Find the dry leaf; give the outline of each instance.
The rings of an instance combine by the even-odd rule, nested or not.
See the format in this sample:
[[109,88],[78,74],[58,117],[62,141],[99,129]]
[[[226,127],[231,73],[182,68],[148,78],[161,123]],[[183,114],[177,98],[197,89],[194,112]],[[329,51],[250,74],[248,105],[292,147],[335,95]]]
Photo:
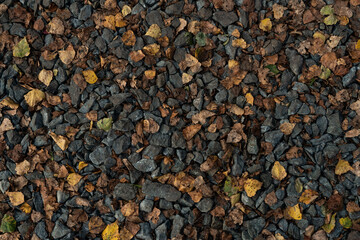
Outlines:
[[149,119],[145,119],[143,122],[143,131],[150,133],[155,133],[159,131],[160,127],[158,123],[152,119],[151,118]]
[[70,141],[65,137],[60,135],[56,135],[56,134],[50,131],[49,134],[55,142],[59,147],[61,149],[64,151],[65,151],[70,143]]
[[233,47],[237,47],[237,48],[239,47],[243,49],[247,48],[247,44],[243,38],[239,38],[241,39],[235,39],[232,41],[232,45]]
[[200,122],[201,124],[205,124],[206,122],[206,118],[207,118],[211,117],[215,115],[216,114],[212,112],[207,110],[203,110],[198,113],[192,116],[192,122],[196,124]]
[[230,107],[229,112],[233,113],[239,116],[245,115],[243,114],[245,113],[244,109],[241,108],[235,104],[232,104]]
[[193,78],[190,74],[184,73],[182,75],[182,80],[183,84],[185,84],[189,83],[192,79]]
[[24,203],[24,194],[21,192],[7,192],[6,194],[9,198],[11,203],[13,206],[17,206],[23,203]]
[[115,221],[115,222],[111,224],[106,226],[106,227],[102,233],[102,239],[105,240],[121,240],[120,237],[119,231],[119,227],[117,221]]
[[281,162],[277,161],[274,164],[273,169],[272,167],[271,173],[273,178],[280,181],[284,179],[287,175],[287,173],[285,169],[280,163]]
[[291,134],[293,130],[296,125],[297,124],[293,123],[286,122],[282,124],[281,124],[279,128],[281,131],[282,132],[286,135],[290,135]]
[[29,214],[30,214],[32,209],[30,205],[29,204],[25,202],[25,204],[24,202],[20,208],[20,211],[21,209],[24,213]]
[[343,37],[339,36],[331,36],[329,40],[327,40],[327,43],[330,48],[334,48],[338,46],[336,45],[338,45],[340,41]]
[[180,172],[175,176],[173,184],[179,191],[184,192],[189,192],[193,190],[194,186],[195,179],[189,175],[188,175],[183,172]]
[[149,28],[145,35],[148,36],[152,37],[152,38],[157,39],[162,36],[161,35],[161,33],[162,35],[160,27],[156,24],[152,24]]
[[121,38],[124,44],[124,45],[129,46],[134,46],[136,42],[136,37],[133,31],[131,30],[126,31],[123,35],[122,38]]
[[190,192],[188,192],[188,193],[193,201],[196,203],[200,202],[200,200],[201,200],[203,196],[202,193],[197,190],[194,191]]
[[360,177],[360,161],[358,161],[353,164],[353,168],[352,172],[358,177]]
[[44,69],[42,69],[39,74],[38,76],[39,80],[47,86],[49,86],[49,85],[53,78],[53,71]]
[[1,134],[7,131],[15,129],[10,119],[8,118],[4,118],[4,119],[1,124],[0,127],[0,134]]
[[351,138],[356,137],[360,135],[360,129],[352,129],[350,130],[345,133],[345,137],[347,138]]
[[4,98],[0,103],[0,106],[6,106],[12,109],[17,109],[19,106],[19,104],[18,104],[11,99],[10,97],[8,97]]
[[156,55],[160,50],[160,45],[153,43],[155,44],[151,44],[144,47],[143,49],[145,52],[146,53],[150,55]]
[[67,183],[68,181],[69,185],[74,186],[79,183],[79,182],[82,178],[82,176],[76,173],[70,173],[67,178]]
[[356,44],[355,47],[356,50],[360,50],[360,39],[359,39]]
[[134,234],[127,229],[125,228],[124,228],[120,230],[119,236],[119,240],[129,240],[133,239],[134,235]]
[[131,9],[130,6],[126,5],[124,5],[122,9],[122,12],[121,12],[123,16],[124,17],[130,14],[131,13]]
[[318,196],[319,194],[315,191],[311,189],[306,189],[302,194],[299,199],[299,202],[306,203],[304,204],[309,204],[315,200]]
[[273,8],[274,18],[278,20],[279,19],[283,16],[284,12],[287,8],[283,6],[276,3],[273,6]]
[[59,57],[62,62],[67,65],[70,64],[75,57],[76,52],[75,51],[72,45],[70,43],[69,46],[65,49],[67,50],[63,50],[59,51]]
[[139,51],[134,51],[130,52],[130,54],[129,55],[132,61],[137,62],[143,59],[145,56],[141,50],[137,50]]
[[97,216],[92,216],[89,221],[88,226],[90,233],[94,234],[98,234],[104,230],[106,226],[101,217]]
[[272,26],[272,22],[271,22],[270,18],[266,18],[262,20],[261,21],[259,27],[261,30],[266,31],[271,31]]
[[86,70],[82,72],[84,77],[86,81],[87,82],[91,84],[93,84],[97,82],[98,78],[93,70]]
[[156,74],[156,70],[146,70],[144,73],[145,77],[150,80],[155,78]]
[[148,214],[146,218],[149,222],[151,219],[152,223],[157,224],[157,223],[159,219],[159,215],[160,217],[161,212],[158,208],[154,207],[153,211]]
[[186,140],[188,141],[193,138],[196,134],[201,128],[201,124],[194,124],[196,125],[191,125],[184,128],[183,131],[183,135],[185,139]]
[[302,215],[299,204],[295,204],[297,205],[290,207],[292,206],[287,207],[287,209],[286,210],[288,215],[295,220],[300,220],[302,219]]
[[245,192],[246,192],[248,197],[252,197],[256,195],[256,192],[260,189],[261,189],[263,183],[255,179],[252,179],[250,178],[245,181],[244,186]]
[[21,57],[19,58],[25,57],[30,55],[30,48],[28,43],[26,37],[25,37],[15,45],[13,51],[13,56],[16,57]]
[[352,171],[353,169],[350,165],[348,161],[341,159],[340,159],[335,168],[335,174],[337,175],[341,175],[349,171]]
[[254,98],[251,93],[247,93],[245,96],[247,103],[251,104],[252,105],[253,105],[254,99]]
[[130,203],[127,203],[123,206],[121,208],[121,212],[125,217],[134,216],[132,215],[137,215],[138,211],[138,206],[137,204],[133,202],[128,202]]
[[60,35],[64,34],[65,28],[63,23],[62,20],[57,17],[54,17],[49,23],[49,33],[52,34],[56,34]]
[[30,107],[33,107],[44,99],[45,99],[45,95],[42,91],[37,89],[33,89],[24,96],[25,100]]
[[88,166],[88,163],[84,162],[85,161],[80,161],[78,165],[78,170],[80,171],[87,166]]
[[109,16],[105,16],[104,19],[103,26],[110,29],[115,31],[116,29],[116,17],[112,15],[107,15]]
[[26,160],[23,161],[19,163],[16,163],[16,166],[15,170],[17,174],[18,175],[22,175],[27,174],[30,169],[30,162]]

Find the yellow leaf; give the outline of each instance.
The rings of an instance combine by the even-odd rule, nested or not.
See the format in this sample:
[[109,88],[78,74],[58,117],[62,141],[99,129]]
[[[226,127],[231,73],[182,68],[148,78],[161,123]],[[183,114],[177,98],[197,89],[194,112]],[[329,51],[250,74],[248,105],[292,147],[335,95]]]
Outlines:
[[332,232],[335,227],[336,223],[336,214],[338,213],[334,213],[331,218],[330,222],[328,224],[324,224],[322,227],[324,231],[328,233],[328,234]]
[[88,163],[84,162],[85,161],[81,161],[81,163],[80,161],[78,167],[79,171],[80,171],[87,166],[88,166]]
[[254,98],[251,93],[247,93],[245,96],[247,103],[251,104],[252,105],[253,105],[254,99]]
[[352,171],[353,169],[350,165],[348,161],[340,159],[335,168],[335,174],[337,175],[341,175],[349,171]]
[[144,74],[146,78],[152,80],[150,79],[154,79],[156,75],[156,71],[154,70],[146,70],[144,73]]
[[81,180],[82,176],[76,173],[70,173],[67,178],[68,183],[72,186],[74,186]]
[[239,38],[241,39],[234,39],[232,42],[232,46],[235,47],[239,47],[245,49],[247,46],[247,44],[243,38]]
[[37,89],[33,89],[24,96],[25,100],[30,107],[33,107],[44,99],[45,99],[45,95],[42,91]]
[[282,132],[286,135],[290,135],[292,132],[296,124],[295,123],[283,122],[285,123],[281,124],[279,128],[281,131]]
[[272,23],[270,19],[271,18],[266,18],[262,20],[261,21],[259,27],[261,30],[266,31],[270,31],[272,27]]
[[120,240],[119,227],[117,221],[115,221],[115,222],[107,226],[102,233],[102,239],[105,240]]
[[127,24],[127,23],[123,18],[122,14],[120,13],[119,13],[115,15],[115,26],[121,28],[121,27],[125,27]]
[[24,203],[24,196],[22,192],[9,192],[5,193],[7,194],[9,198],[11,203],[13,206],[17,206],[23,203]]
[[300,209],[299,204],[295,204],[297,205],[291,207],[290,205],[287,209],[287,211],[288,215],[294,219],[295,220],[301,220],[302,218],[302,214]]
[[309,204],[315,200],[318,196],[318,193],[315,191],[311,189],[306,189],[302,194],[299,199],[299,202],[306,203],[304,204]]
[[260,189],[263,183],[255,179],[247,179],[244,184],[244,188],[248,196],[248,197],[252,197],[256,195],[256,192]]
[[160,45],[153,43],[155,44],[151,44],[144,47],[143,50],[147,53],[151,55],[156,55],[160,50]]
[[130,14],[131,13],[131,9],[128,5],[124,5],[122,9],[122,13],[123,17],[124,17]]
[[325,44],[326,39],[325,35],[320,32],[316,31],[318,32],[316,32],[313,34],[313,38],[321,39],[323,44],[324,42]]
[[345,228],[347,229],[352,227],[352,220],[348,217],[344,217],[346,218],[341,218],[339,219],[339,223]]
[[97,82],[98,78],[93,70],[86,70],[82,72],[84,77],[87,83],[88,82],[89,84],[93,84]]
[[192,79],[193,78],[190,74],[184,73],[182,75],[182,80],[183,84],[185,84],[189,83]]
[[13,109],[17,109],[19,106],[19,104],[18,104],[11,99],[10,97],[7,97],[3,99],[0,103],[0,105],[9,107],[9,108]]
[[284,179],[287,175],[285,168],[278,162],[280,161],[276,161],[274,164],[273,169],[272,167],[271,173],[273,178],[280,181]]
[[29,56],[30,52],[30,48],[28,43],[26,39],[26,37],[25,37],[15,45],[13,51],[13,56],[16,57],[20,57],[20,58],[24,57]]
[[115,31],[116,30],[115,25],[116,27],[116,17],[112,15],[108,15],[110,16],[105,16],[104,19],[105,19],[103,25],[105,27],[111,29]]
[[59,135],[54,134],[56,133],[50,132],[49,133],[49,134],[55,142],[60,148],[61,149],[64,151],[65,151],[70,143],[70,142],[66,137]]
[[50,70],[42,69],[39,74],[38,76],[39,80],[47,86],[49,86],[50,83],[53,77],[53,72]]
[[76,53],[72,45],[71,44],[65,49],[67,50],[63,50],[59,51],[59,57],[62,62],[67,65],[71,63],[75,56],[75,52]]
[[21,210],[27,214],[31,213],[32,208],[31,207],[28,203],[25,202],[20,208]]
[[229,59],[228,64],[229,69],[232,69],[238,66],[239,66],[239,62],[235,60],[230,60]]
[[356,50],[360,50],[360,39],[359,39],[356,44],[355,48]]
[[30,162],[26,160],[23,161],[19,163],[16,163],[15,172],[16,170],[17,175],[23,175],[27,173],[30,169]]
[[160,27],[156,24],[152,24],[149,28],[145,35],[148,36],[152,37],[152,38],[156,39],[160,37],[161,37],[161,33],[162,35]]

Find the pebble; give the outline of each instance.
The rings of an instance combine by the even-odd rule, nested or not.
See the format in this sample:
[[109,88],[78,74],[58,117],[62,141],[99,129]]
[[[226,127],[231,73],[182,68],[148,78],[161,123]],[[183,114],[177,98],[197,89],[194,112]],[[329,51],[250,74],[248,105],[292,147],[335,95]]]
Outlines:
[[156,165],[155,161],[151,159],[147,159],[145,158],[143,159],[142,159],[133,164],[133,165],[138,171],[145,172],[151,172],[155,170],[157,166]]
[[114,189],[113,194],[116,199],[123,199],[127,201],[134,199],[136,196],[136,192],[135,188],[132,184],[126,183],[120,183],[116,185]]
[[146,195],[148,195],[154,197],[158,197],[163,198],[168,201],[173,202],[177,201],[181,196],[181,193],[173,187],[171,185],[158,183],[158,182],[145,181],[145,182],[142,188],[142,192]]
[[238,19],[237,15],[233,12],[218,11],[213,14],[213,19],[218,22],[224,27],[226,27],[231,24],[237,21]]

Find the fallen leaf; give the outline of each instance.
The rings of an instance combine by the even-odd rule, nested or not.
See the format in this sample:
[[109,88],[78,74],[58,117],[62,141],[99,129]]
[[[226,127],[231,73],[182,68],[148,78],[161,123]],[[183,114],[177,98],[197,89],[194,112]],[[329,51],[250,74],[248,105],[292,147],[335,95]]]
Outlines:
[[107,132],[108,131],[112,128],[112,125],[113,121],[111,117],[109,118],[104,118],[97,122],[97,126],[98,128],[103,130]]
[[30,48],[28,43],[26,39],[26,37],[25,37],[15,45],[13,51],[13,56],[16,57],[21,57],[19,58],[25,57],[30,55]]
[[178,188],[179,191],[184,192],[189,192],[193,190],[194,186],[195,179],[189,175],[188,175],[183,172],[178,172],[180,173],[177,173],[174,179],[173,185],[177,188]]
[[239,190],[238,187],[235,186],[235,181],[229,176],[227,176],[226,180],[225,180],[223,189],[226,194],[230,197],[238,193]]
[[159,125],[157,122],[150,118],[151,119],[145,119],[143,122],[143,131],[146,132],[151,133],[155,133],[159,131],[160,130],[160,126]]
[[206,123],[206,118],[207,118],[211,117],[215,115],[216,114],[212,112],[207,110],[203,110],[198,113],[193,115],[191,119],[192,119],[193,123],[197,124],[197,123],[201,122],[199,123],[204,124]]
[[60,135],[56,135],[56,134],[50,131],[49,134],[57,145],[58,145],[61,150],[65,151],[70,143],[70,141],[65,137]]
[[251,105],[253,105],[254,101],[254,98],[251,93],[247,93],[245,96],[245,98],[248,104],[249,103]]
[[159,217],[161,213],[160,209],[159,209],[155,207],[154,207],[152,211],[152,212],[149,213],[146,217],[147,221],[151,221],[153,224],[157,224],[157,223],[159,219]]
[[152,37],[152,38],[157,39],[162,36],[161,35],[161,33],[162,35],[160,27],[156,24],[152,24],[149,28],[145,35],[148,36]]
[[17,109],[19,106],[19,104],[18,104],[11,99],[10,97],[8,97],[4,98],[0,103],[0,106],[6,106],[12,109]]
[[13,206],[17,206],[23,203],[24,203],[24,194],[21,192],[7,192],[6,194],[9,198],[11,203]]
[[104,4],[104,8],[108,10],[111,10],[116,8],[117,6],[117,1],[115,0],[105,0]]
[[128,230],[129,229],[124,228],[120,230],[119,236],[119,240],[129,240],[133,239],[134,236],[133,233]]
[[17,175],[22,175],[26,174],[30,170],[30,166],[31,166],[30,162],[26,160],[23,161],[19,163],[16,163],[15,172],[16,170]]
[[69,46],[64,50],[59,51],[59,57],[62,62],[67,65],[71,63],[75,57],[76,52],[75,51],[72,45],[70,43]]
[[40,102],[45,99],[45,95],[42,91],[37,89],[33,89],[24,96],[26,103],[31,107],[36,107],[34,106]]
[[39,80],[47,86],[49,86],[51,81],[52,81],[53,77],[53,71],[44,69],[42,69],[39,74],[38,76]]
[[356,44],[355,47],[356,50],[360,50],[360,39],[359,39]]
[[348,229],[352,227],[352,220],[348,217],[344,217],[346,218],[341,218],[340,217],[339,222],[344,228]]
[[93,84],[97,82],[98,78],[93,70],[86,70],[82,72],[83,75],[87,83],[88,82],[89,84]]
[[106,227],[102,233],[102,239],[105,240],[121,240],[119,232],[119,227],[117,221],[115,221],[115,222],[111,224],[106,226]]
[[89,232],[93,234],[98,234],[102,232],[105,229],[106,225],[103,221],[101,217],[97,216],[92,216],[94,217],[91,217],[88,224]]
[[80,161],[78,165],[78,170],[80,171],[87,166],[88,166],[88,163],[84,162],[85,161]]
[[331,218],[330,222],[328,224],[324,224],[322,227],[322,228],[325,232],[329,234],[330,233],[332,232],[335,227],[336,223],[336,214],[338,213],[334,213]]
[[342,210],[343,208],[343,196],[338,193],[334,193],[334,194],[330,196],[326,203],[326,206],[328,210],[337,212]]
[[315,200],[319,195],[318,192],[315,191],[311,189],[306,189],[302,194],[299,199],[299,202],[301,202],[305,204],[309,204]]
[[279,19],[284,15],[284,12],[287,8],[283,6],[276,3],[271,7],[273,8],[274,18],[278,20]]
[[193,125],[190,125],[184,128],[183,131],[183,135],[185,139],[186,140],[188,141],[193,138],[196,134],[201,128],[201,124],[197,124]]
[[134,51],[130,52],[130,54],[129,55],[132,61],[137,62],[143,59],[145,56],[141,50],[137,50],[139,51]]
[[200,202],[200,200],[201,200],[203,196],[202,193],[197,190],[194,191],[190,192],[188,192],[188,193],[193,201],[196,203]]
[[156,70],[146,70],[144,73],[145,77],[150,80],[154,79],[156,75]]
[[21,209],[24,213],[29,214],[30,214],[32,209],[30,205],[29,204],[25,202],[25,204],[24,202],[20,208],[20,211]]
[[294,205],[296,206],[291,206],[287,207],[286,212],[287,210],[288,215],[295,220],[301,220],[302,218],[302,214],[300,209],[299,204]]
[[255,179],[252,179],[250,178],[245,181],[244,186],[245,192],[246,192],[248,197],[252,197],[256,195],[256,192],[260,189],[261,189],[263,183]]
[[189,83],[192,79],[193,78],[190,74],[184,73],[182,75],[182,80],[183,84],[185,84]]
[[327,5],[323,7],[322,7],[320,11],[320,14],[324,16],[325,16],[329,15],[334,14],[334,9],[332,5]]
[[4,118],[4,119],[1,124],[0,127],[0,134],[1,134],[7,131],[15,129],[10,119],[8,118]]
[[122,9],[122,12],[121,12],[123,16],[124,17],[130,14],[131,12],[131,7],[127,5],[124,5]]
[[70,173],[67,178],[67,183],[68,181],[69,185],[74,186],[79,183],[79,182],[82,178],[82,176],[76,173]]
[[285,168],[281,165],[279,161],[276,161],[274,164],[273,169],[272,167],[271,173],[273,178],[280,181],[284,179],[287,175]]
[[350,165],[348,161],[341,159],[340,159],[337,164],[335,168],[335,174],[337,175],[341,175],[349,171],[352,171],[353,169]]
[[196,43],[201,47],[207,46],[206,45],[207,41],[207,37],[205,33],[201,32],[198,32],[195,37]]
[[238,47],[236,48],[241,47],[239,48],[245,49],[247,46],[247,44],[243,38],[239,38],[241,39],[234,39],[232,42],[232,46],[234,47]]
[[57,17],[54,17],[49,23],[49,33],[52,34],[56,34],[60,35],[64,34],[65,28],[63,23],[62,20]]
[[266,195],[265,200],[264,200],[266,204],[270,206],[270,207],[277,203],[278,199],[277,199],[275,191],[274,191],[270,192],[270,193]]
[[271,22],[270,18],[266,18],[262,20],[261,21],[259,27],[261,30],[266,31],[271,31],[272,26],[272,22]]
[[232,104],[229,109],[229,113],[230,112],[236,115],[240,116],[244,115],[245,112],[244,109],[241,108],[235,104]]
[[138,214],[138,205],[134,202],[129,202],[127,203],[123,206],[121,208],[121,213],[126,217],[133,216]]
[[338,20],[334,14],[332,14],[328,16],[324,19],[324,23],[327,25],[335,25],[338,21]]
[[106,28],[108,28],[115,31],[116,29],[116,17],[113,15],[107,15],[109,16],[105,16],[104,19],[103,26]]
[[124,44],[124,45],[129,46],[134,46],[136,42],[136,37],[133,31],[131,30],[129,30],[125,32],[122,36],[122,38],[121,38]]
[[303,189],[303,185],[300,179],[301,178],[297,178],[295,181],[295,190],[299,193],[301,193]]
[[148,45],[143,48],[143,49],[145,52],[146,53],[150,55],[156,55],[160,50],[160,45],[154,43],[149,45]]
[[343,37],[341,36],[331,36],[327,42],[327,43],[330,48],[334,48],[337,47],[340,41]]
[[11,233],[15,231],[16,229],[16,221],[13,216],[12,216],[5,214],[2,219],[0,229],[3,233]]
[[360,177],[360,161],[358,161],[353,164],[353,168],[352,172],[358,177]]
[[281,124],[279,128],[281,132],[282,132],[286,135],[290,135],[291,134],[293,130],[296,125],[295,123],[283,122],[285,123]]
[[120,27],[118,28],[125,27],[127,25],[127,21],[123,19],[123,15],[120,13],[119,13],[115,15],[115,27]]

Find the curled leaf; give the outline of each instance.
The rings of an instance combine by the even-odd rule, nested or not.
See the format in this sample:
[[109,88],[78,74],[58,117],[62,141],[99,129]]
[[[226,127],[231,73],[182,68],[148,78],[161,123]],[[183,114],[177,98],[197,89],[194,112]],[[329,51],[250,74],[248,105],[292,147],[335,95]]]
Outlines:
[[322,226],[323,230],[327,233],[328,233],[328,234],[332,232],[335,227],[336,223],[336,214],[338,213],[334,213],[331,218],[331,219],[329,223]]
[[70,143],[70,141],[65,137],[60,135],[56,135],[56,134],[50,131],[49,134],[55,142],[59,147],[61,149],[64,151],[65,151]]

